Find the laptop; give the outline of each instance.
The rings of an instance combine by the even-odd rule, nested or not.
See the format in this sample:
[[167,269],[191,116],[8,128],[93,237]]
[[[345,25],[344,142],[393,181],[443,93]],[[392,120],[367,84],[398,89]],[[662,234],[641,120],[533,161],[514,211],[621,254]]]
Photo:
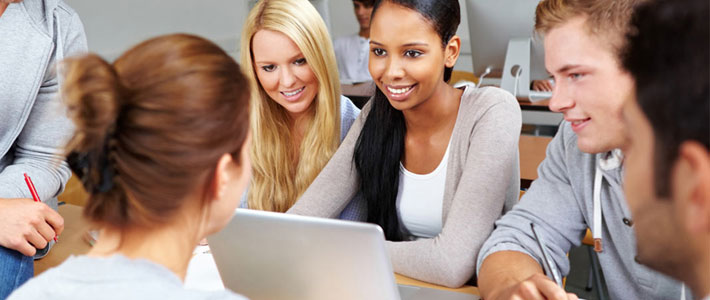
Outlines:
[[237,209],[233,218],[224,229],[208,238],[210,248],[225,287],[253,300],[306,299],[310,300],[329,299],[404,299],[479,300],[477,296],[463,293],[396,284],[392,267],[385,248],[384,235],[380,227],[372,224],[302,216],[243,209]]

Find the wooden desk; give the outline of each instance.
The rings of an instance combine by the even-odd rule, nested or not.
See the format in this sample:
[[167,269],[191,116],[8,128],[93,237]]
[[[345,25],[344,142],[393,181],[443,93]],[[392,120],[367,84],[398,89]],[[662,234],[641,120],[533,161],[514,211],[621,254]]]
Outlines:
[[550,99],[537,102],[530,102],[530,101],[526,99],[522,99],[518,98],[518,102],[521,107],[522,110],[527,110],[546,111],[550,111],[549,106]]
[[87,222],[83,219],[82,214],[83,207],[70,204],[60,205],[58,210],[60,214],[64,218],[65,226],[64,230],[58,238],[59,242],[53,246],[48,255],[39,260],[35,260],[34,267],[34,275],[36,276],[46,270],[58,265],[71,255],[81,255],[87,253],[91,247],[83,238],[84,233],[88,230],[89,226]]
[[546,150],[549,143],[552,139],[551,137],[521,135],[519,141],[520,163],[520,174],[521,180],[533,181],[538,178],[537,169],[540,164],[546,156]]
[[479,291],[478,291],[477,287],[471,286],[464,286],[460,288],[455,289],[437,285],[421,281],[402,275],[395,273],[395,279],[398,284],[408,285],[421,287],[438,289],[442,290],[451,291],[469,294],[476,295],[480,295]]

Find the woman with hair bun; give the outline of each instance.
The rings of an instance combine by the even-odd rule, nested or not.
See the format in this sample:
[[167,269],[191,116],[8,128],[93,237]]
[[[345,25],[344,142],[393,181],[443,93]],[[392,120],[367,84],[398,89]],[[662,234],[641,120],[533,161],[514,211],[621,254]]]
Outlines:
[[395,272],[418,279],[450,287],[459,287],[472,278],[479,249],[493,229],[495,220],[517,201],[519,190],[518,142],[521,125],[519,105],[512,95],[497,88],[476,88],[470,85],[457,89],[447,84],[459,54],[461,40],[456,34],[460,16],[459,0],[378,0],[374,3],[370,29],[369,71],[377,87],[376,94],[365,107],[338,151],[300,199],[288,212],[325,217],[335,217],[358,194],[366,203],[367,221],[381,226],[388,241],[386,245]]
[[111,64],[93,54],[69,59],[65,63],[65,81],[62,92],[77,130],[67,149],[70,154],[70,165],[91,195],[84,210],[84,216],[101,230],[98,240],[87,255],[71,257],[60,265],[31,280],[11,295],[13,299],[244,299],[229,291],[210,292],[186,290],[182,284],[195,245],[204,237],[221,229],[230,219],[250,176],[249,146],[248,85],[236,62],[215,44],[196,36],[177,34],[150,39],[129,50]]

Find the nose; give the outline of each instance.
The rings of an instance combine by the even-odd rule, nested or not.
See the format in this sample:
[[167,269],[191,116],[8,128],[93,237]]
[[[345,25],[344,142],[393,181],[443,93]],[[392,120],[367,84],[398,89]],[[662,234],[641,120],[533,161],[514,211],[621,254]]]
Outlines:
[[391,83],[403,78],[406,72],[404,70],[401,60],[395,57],[389,56],[387,60],[387,63],[384,75],[386,82]]
[[356,14],[359,18],[363,18],[366,17],[368,12],[366,8],[362,7],[356,10]]
[[571,96],[568,89],[562,82],[556,81],[556,83],[553,87],[553,91],[552,96],[549,103],[549,110],[556,112],[564,112],[574,107],[575,106],[575,102]]
[[297,81],[294,73],[289,66],[284,68],[281,68],[280,77],[279,76],[280,86],[281,86],[285,88],[292,88],[296,81]]

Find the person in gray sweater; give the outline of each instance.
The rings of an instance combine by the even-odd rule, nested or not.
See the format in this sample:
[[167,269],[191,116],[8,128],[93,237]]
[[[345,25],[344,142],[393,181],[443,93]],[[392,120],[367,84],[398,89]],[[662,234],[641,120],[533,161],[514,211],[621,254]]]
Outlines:
[[587,229],[591,228],[609,294],[612,299],[679,299],[684,291],[680,283],[637,262],[633,219],[624,197],[622,177],[624,157],[621,149],[627,141],[627,130],[621,115],[623,103],[633,96],[633,78],[621,67],[618,55],[624,44],[624,37],[634,6],[643,1],[633,0],[544,0],[538,6],[536,16],[536,30],[544,35],[546,66],[555,78],[556,83],[550,105],[551,110],[564,113],[565,120],[560,126],[557,134],[548,146],[546,158],[538,168],[539,177],[516,206],[496,223],[496,229],[484,245],[478,257],[479,288],[483,297],[490,300],[505,299],[576,299],[576,295],[568,294],[554,282],[543,275],[543,260],[530,224],[534,223],[537,233],[542,236],[551,259],[552,271],[566,275],[570,268],[567,254],[572,248],[580,245]]
[[249,86],[237,63],[222,49],[206,39],[186,34],[176,34],[153,38],[133,47],[111,64],[94,54],[71,58],[65,62],[66,78],[62,93],[67,102],[77,131],[67,147],[71,169],[79,176],[90,196],[84,208],[83,216],[101,232],[91,251],[85,255],[74,257],[28,281],[9,296],[11,300],[34,299],[218,299],[245,299],[229,290],[211,292],[186,290],[182,283],[195,246],[202,238],[219,230],[228,223],[249,180],[251,167],[248,152],[250,140],[248,107]]
[[354,197],[362,206],[362,220],[382,226],[387,241],[386,246],[395,272],[421,280],[450,287],[459,287],[471,279],[475,269],[475,258],[482,244],[493,229],[494,221],[517,201],[519,193],[518,143],[521,125],[520,107],[511,94],[497,88],[477,88],[471,84],[458,89],[446,84],[458,56],[460,40],[455,34],[458,25],[459,7],[457,0],[436,0],[420,1],[385,0],[375,1],[371,29],[371,43],[370,72],[378,87],[377,93],[364,107],[345,140],[324,169],[288,213],[335,218]]
[[[628,45],[622,56],[624,68],[635,78],[636,97],[626,103],[623,114],[631,134],[629,144],[624,148],[625,160],[624,190],[634,219],[639,262],[685,282],[697,297],[710,300],[710,3],[706,0],[659,0],[646,3],[635,10],[632,25],[635,30],[629,36]],[[669,77],[669,73],[678,75]]]
[[[56,212],[57,204],[56,196],[60,194],[71,174],[67,165],[63,160],[63,148],[73,129],[57,94],[60,81],[55,65],[65,56],[86,51],[87,45],[83,26],[78,16],[67,4],[60,0],[30,0],[22,1],[0,0],[0,96],[0,299],[4,299],[10,292],[33,275],[33,256],[42,258],[49,250],[50,241],[63,230],[63,218]],[[24,180],[25,172],[32,180],[42,203],[35,202]]]

